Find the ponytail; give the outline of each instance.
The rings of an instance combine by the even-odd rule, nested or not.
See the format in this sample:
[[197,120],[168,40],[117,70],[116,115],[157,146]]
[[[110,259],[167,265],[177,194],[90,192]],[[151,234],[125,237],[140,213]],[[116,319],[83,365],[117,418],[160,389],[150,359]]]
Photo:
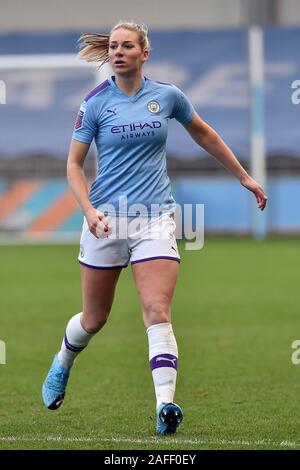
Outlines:
[[108,62],[109,34],[101,34],[83,33],[78,40],[80,49],[78,56],[88,62],[100,62],[99,67]]

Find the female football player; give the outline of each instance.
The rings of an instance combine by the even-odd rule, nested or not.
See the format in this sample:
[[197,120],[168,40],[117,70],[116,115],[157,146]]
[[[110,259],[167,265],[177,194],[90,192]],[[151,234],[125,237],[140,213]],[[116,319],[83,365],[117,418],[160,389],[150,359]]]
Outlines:
[[[245,188],[254,193],[260,210],[264,209],[267,199],[263,188],[249,176],[232,152],[213,129],[199,117],[186,96],[174,85],[154,81],[143,76],[143,65],[148,60],[150,47],[146,27],[139,24],[119,22],[111,31],[109,35],[85,34],[81,37],[80,57],[87,61],[102,64],[109,61],[114,74],[89,93],[81,105],[76,121],[68,157],[67,170],[68,182],[84,215],[79,257],[82,281],[83,311],[72,317],[67,325],[60,351],[56,354],[43,386],[43,398],[45,406],[54,411],[62,404],[69,375],[75,358],[88,344],[92,337],[103,327],[109,316],[116,286],[121,270],[131,263],[149,343],[149,358],[156,396],[157,433],[164,435],[175,432],[183,417],[182,409],[174,401],[178,359],[178,349],[172,326],[171,303],[177,277],[180,259],[176,244],[174,214],[175,206],[166,169],[166,144],[168,120],[174,118],[183,125],[194,140],[233,174]],[[89,192],[83,170],[84,161],[93,138],[97,145],[99,169],[97,176]]]

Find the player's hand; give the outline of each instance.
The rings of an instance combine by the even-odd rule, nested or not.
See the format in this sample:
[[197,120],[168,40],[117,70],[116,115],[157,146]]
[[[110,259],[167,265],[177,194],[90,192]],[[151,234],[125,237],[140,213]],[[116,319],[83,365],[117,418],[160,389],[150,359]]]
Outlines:
[[254,193],[255,196],[258,204],[259,209],[263,211],[267,203],[268,198],[267,197],[261,185],[252,178],[250,176],[246,176],[241,179],[241,184],[249,190]]
[[85,215],[89,228],[90,232],[97,238],[99,238],[97,234],[97,227],[100,221],[104,224],[103,232],[109,232],[109,228],[108,222],[103,213],[98,210],[94,208],[91,208],[86,211]]

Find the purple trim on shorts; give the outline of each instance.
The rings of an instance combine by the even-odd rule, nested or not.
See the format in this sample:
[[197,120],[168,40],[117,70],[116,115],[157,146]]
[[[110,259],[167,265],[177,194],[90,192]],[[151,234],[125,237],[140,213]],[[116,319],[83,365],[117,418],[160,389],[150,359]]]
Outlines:
[[90,265],[85,263],[81,261],[79,261],[80,264],[87,267],[94,269],[101,270],[106,270],[118,268],[125,268],[129,265],[120,265],[114,266],[102,267]]
[[150,366],[152,371],[157,368],[164,367],[169,367],[173,368],[177,370],[178,362],[178,358],[175,356],[171,354],[161,354],[154,357],[150,360]]
[[106,80],[103,82],[94,89],[86,96],[85,100],[86,102],[94,96],[100,92],[106,89],[110,84],[108,80]]
[[178,258],[166,256],[157,256],[155,257],[145,258],[143,259],[132,261],[131,264],[134,264],[143,262],[151,260],[162,259],[168,259],[174,261],[178,261],[176,262],[180,263],[180,259]]
[[67,349],[73,352],[81,352],[85,347],[86,346],[80,347],[75,347],[75,346],[70,344],[68,341],[66,334],[65,334],[64,338],[64,342]]

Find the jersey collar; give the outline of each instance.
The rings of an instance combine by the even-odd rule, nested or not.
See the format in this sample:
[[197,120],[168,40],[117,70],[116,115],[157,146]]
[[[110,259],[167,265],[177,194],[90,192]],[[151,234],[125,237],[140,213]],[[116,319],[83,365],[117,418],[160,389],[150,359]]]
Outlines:
[[113,74],[108,80],[111,86],[114,91],[115,92],[131,101],[135,101],[139,96],[141,92],[144,88],[145,87],[146,79],[145,77],[142,77],[142,80],[140,88],[137,91],[134,95],[130,96],[129,96],[126,94],[116,85],[115,81],[115,77]]

